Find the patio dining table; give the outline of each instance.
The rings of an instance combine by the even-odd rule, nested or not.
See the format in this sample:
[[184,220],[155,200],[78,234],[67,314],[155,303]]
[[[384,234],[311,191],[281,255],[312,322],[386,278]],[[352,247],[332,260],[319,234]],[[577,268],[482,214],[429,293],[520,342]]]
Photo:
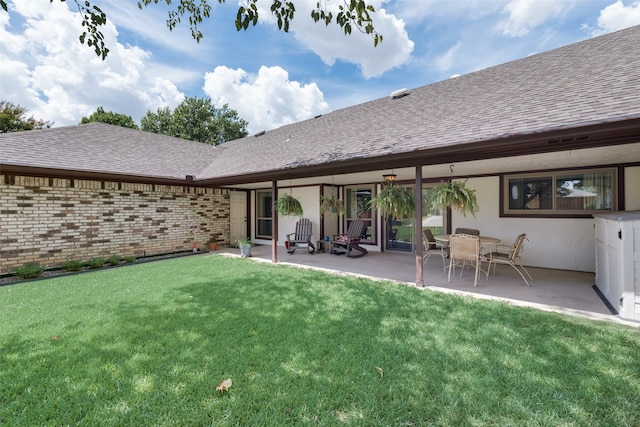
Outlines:
[[[487,249],[487,246],[494,246],[500,243],[500,239],[488,236],[483,236],[481,235],[476,237],[480,238],[479,239],[481,255],[481,263],[483,255],[482,251]],[[450,239],[451,234],[445,234],[441,235],[437,235],[433,237],[436,241],[443,242],[448,244]],[[488,270],[486,271],[481,268],[479,270],[486,274],[488,279]],[[446,271],[448,267],[445,267]]]
[[[500,243],[500,239],[492,237],[479,235],[480,246],[491,246]],[[434,238],[436,241],[445,242],[449,242],[451,234],[444,234],[442,235],[435,235]]]

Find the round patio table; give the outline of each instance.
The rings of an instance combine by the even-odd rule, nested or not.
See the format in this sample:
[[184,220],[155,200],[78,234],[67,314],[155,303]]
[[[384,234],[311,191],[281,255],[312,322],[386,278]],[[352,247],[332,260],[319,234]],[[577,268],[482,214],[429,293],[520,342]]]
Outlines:
[[[486,236],[481,236],[476,236],[479,237],[480,244],[483,246],[488,245],[495,245],[499,243],[500,243],[500,239],[492,237]],[[446,234],[442,235],[437,235],[433,237],[437,241],[445,242],[449,242],[449,241],[451,234]]]

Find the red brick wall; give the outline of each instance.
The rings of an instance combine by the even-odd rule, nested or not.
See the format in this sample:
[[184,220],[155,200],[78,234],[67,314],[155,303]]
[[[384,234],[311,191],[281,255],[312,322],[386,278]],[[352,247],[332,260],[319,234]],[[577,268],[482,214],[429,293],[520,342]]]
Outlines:
[[0,175],[0,273],[6,273],[27,262],[38,262],[49,267],[58,265],[68,260],[85,260],[95,257],[107,257],[111,255],[140,256],[191,250],[194,243],[202,250],[211,238],[223,245],[229,245],[229,190],[203,188],[56,178]]

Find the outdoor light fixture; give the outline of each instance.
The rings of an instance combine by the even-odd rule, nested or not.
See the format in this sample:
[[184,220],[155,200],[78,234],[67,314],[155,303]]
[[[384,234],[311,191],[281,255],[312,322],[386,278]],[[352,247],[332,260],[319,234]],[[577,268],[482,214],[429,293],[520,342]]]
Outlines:
[[391,182],[395,181],[397,175],[393,173],[389,174],[383,174],[384,181]]

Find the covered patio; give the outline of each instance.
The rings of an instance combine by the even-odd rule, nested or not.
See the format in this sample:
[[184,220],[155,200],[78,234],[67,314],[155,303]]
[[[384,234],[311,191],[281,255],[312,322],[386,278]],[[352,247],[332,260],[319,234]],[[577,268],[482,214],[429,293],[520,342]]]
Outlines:
[[[527,267],[534,279],[530,287],[526,286],[516,271],[509,266],[501,265],[497,266],[495,275],[491,274],[488,279],[483,274],[478,281],[478,286],[473,288],[473,270],[465,271],[461,277],[452,275],[451,282],[447,282],[447,272],[442,270],[442,260],[438,257],[431,257],[424,267],[424,289],[485,299],[504,301],[514,305],[601,320],[606,320],[640,327],[640,323],[626,320],[612,313],[600,297],[594,287],[594,273]],[[316,253],[312,255],[302,251],[289,255],[284,248],[278,248],[279,264],[316,269],[337,274],[344,274],[364,277],[376,280],[388,280],[409,286],[415,286],[415,254],[393,251],[381,252],[370,252],[367,256],[355,259],[327,253]],[[272,262],[272,248],[268,245],[259,245],[252,248],[252,261]],[[232,256],[239,256],[241,250],[231,247],[221,249],[214,253]]]

